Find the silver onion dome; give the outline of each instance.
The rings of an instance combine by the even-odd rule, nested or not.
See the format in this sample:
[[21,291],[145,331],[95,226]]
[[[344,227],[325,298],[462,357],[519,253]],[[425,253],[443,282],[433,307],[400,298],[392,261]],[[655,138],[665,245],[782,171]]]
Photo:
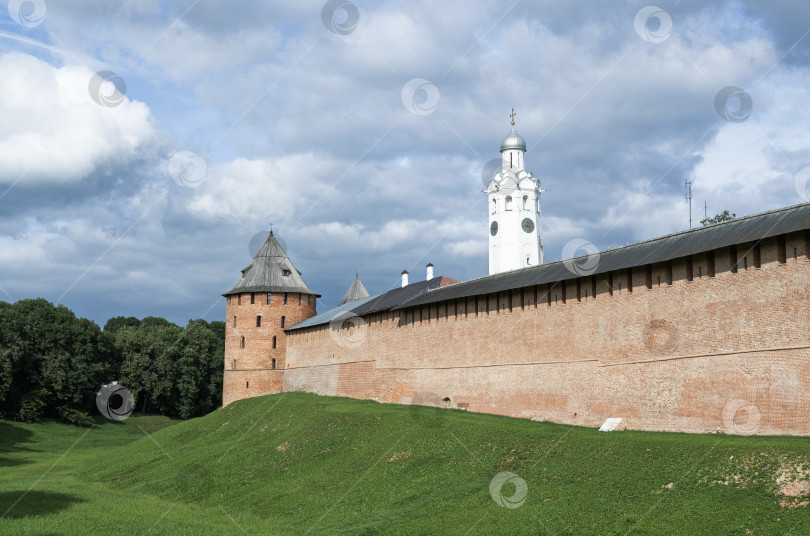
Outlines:
[[519,150],[526,151],[526,143],[524,139],[517,133],[513,125],[509,134],[502,142],[500,148],[500,152],[503,152],[507,150]]

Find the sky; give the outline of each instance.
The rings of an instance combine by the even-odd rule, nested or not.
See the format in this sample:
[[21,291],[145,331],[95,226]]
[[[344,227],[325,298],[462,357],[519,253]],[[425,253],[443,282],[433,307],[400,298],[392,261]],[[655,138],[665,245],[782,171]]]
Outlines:
[[465,281],[488,274],[488,219],[481,172],[497,157],[514,107],[517,130],[527,142],[526,168],[542,181],[542,231],[546,261],[560,259],[568,243],[585,243],[602,250],[689,228],[685,181],[692,181],[693,223],[727,209],[740,216],[810,201],[810,12],[802,1],[631,1],[348,1],[311,2],[229,1],[10,0],[0,8],[0,301],[42,297],[103,325],[110,316],[161,316],[183,325],[191,319],[224,320],[224,298],[272,226],[309,287],[320,294],[319,312],[335,306],[358,273],[371,294],[397,286],[404,268],[415,282],[425,278],[425,264],[433,262],[437,274]]

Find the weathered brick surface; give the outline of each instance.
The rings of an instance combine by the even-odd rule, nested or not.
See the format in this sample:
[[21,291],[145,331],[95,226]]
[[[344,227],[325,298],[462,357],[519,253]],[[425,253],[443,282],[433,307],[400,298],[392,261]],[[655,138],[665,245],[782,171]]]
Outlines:
[[387,402],[466,406],[469,410],[523,417],[540,417],[556,422],[598,426],[608,417],[623,417],[629,429],[772,434],[810,434],[810,307],[810,269],[802,233],[786,236],[786,264],[779,264],[776,237],[761,243],[761,269],[754,268],[752,244],[737,245],[738,273],[732,273],[730,247],[714,251],[715,277],[709,277],[710,257],[706,254],[692,256],[693,281],[687,281],[687,259],[673,260],[671,287],[666,263],[632,269],[632,293],[628,288],[627,271],[596,275],[596,297],[591,276],[555,285],[547,285],[364,316],[365,325],[357,332],[335,331],[324,325],[288,333],[284,389],[372,399]]
[[[251,303],[251,293],[227,296],[226,313],[225,367],[223,386],[223,406],[242,398],[280,392],[283,386],[283,370],[285,366],[285,351],[287,340],[280,318],[285,317],[285,326],[289,327],[315,315],[315,297],[307,294],[287,293],[287,304],[284,304],[284,293],[272,293],[269,305],[267,301],[267,293],[253,293],[253,303]],[[257,318],[261,314],[261,326],[257,326]],[[276,347],[273,349],[273,337],[276,337]],[[273,359],[277,360],[273,370]]]

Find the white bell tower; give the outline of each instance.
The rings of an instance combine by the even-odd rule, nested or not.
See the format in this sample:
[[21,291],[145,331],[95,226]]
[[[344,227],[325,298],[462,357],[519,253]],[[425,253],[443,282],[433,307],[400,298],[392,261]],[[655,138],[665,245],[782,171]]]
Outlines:
[[524,165],[524,154],[526,150],[526,143],[514,128],[514,108],[510,116],[512,127],[510,133],[501,143],[502,165],[501,171],[493,176],[485,192],[488,197],[489,225],[489,275],[541,264],[543,260],[540,220],[540,195],[543,191],[539,180],[526,171]]

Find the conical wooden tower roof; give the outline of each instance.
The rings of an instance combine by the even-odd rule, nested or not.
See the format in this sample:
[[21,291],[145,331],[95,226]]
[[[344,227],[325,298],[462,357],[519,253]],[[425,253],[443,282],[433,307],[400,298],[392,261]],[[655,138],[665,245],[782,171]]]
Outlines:
[[356,273],[356,277],[352,284],[347,291],[338,305],[342,305],[348,302],[354,301],[365,298],[369,296],[368,292],[360,280],[358,275]]
[[320,296],[308,288],[300,273],[295,267],[271,231],[269,236],[260,249],[249,266],[242,270],[242,275],[233,288],[222,295],[224,296],[246,292],[290,292],[308,294]]

